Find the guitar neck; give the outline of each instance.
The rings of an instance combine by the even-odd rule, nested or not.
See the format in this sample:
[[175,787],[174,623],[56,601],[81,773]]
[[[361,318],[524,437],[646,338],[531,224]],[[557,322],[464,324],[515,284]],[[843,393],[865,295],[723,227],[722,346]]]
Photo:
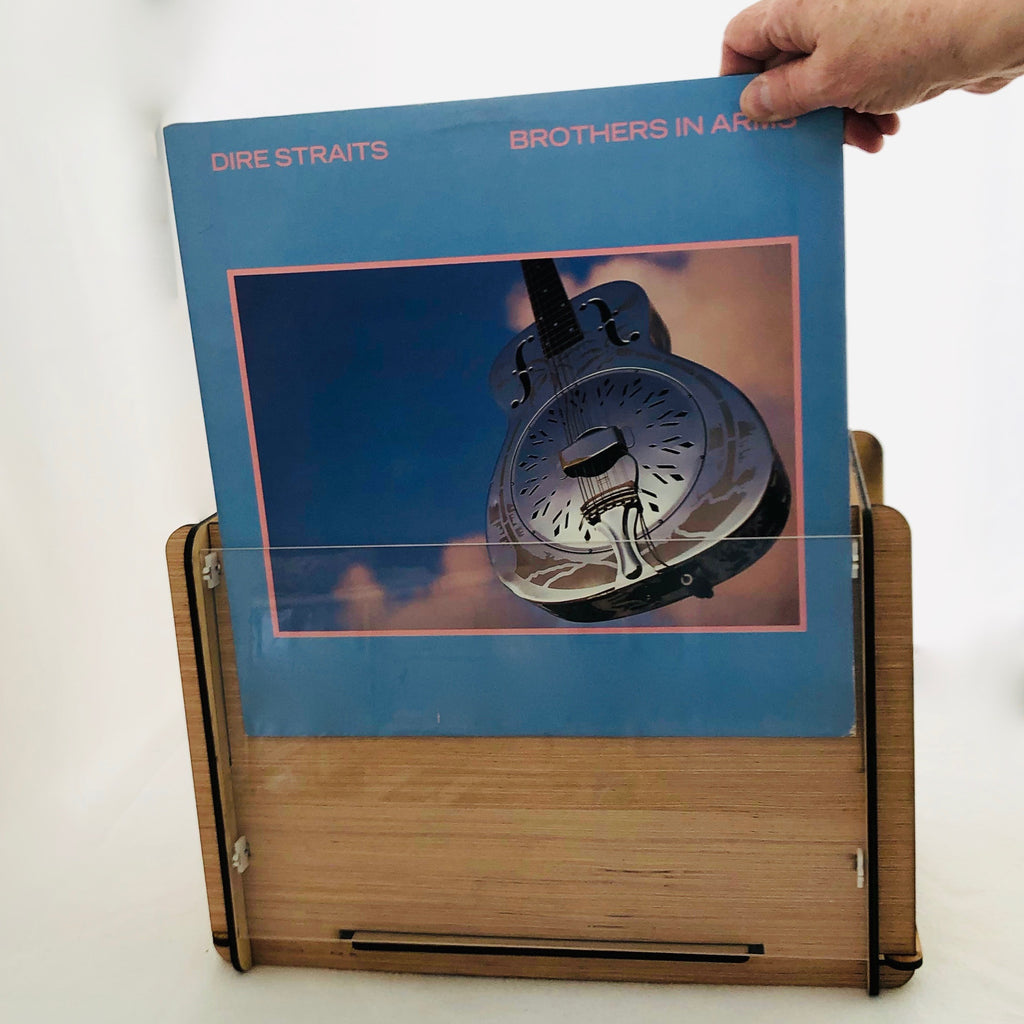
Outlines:
[[564,352],[584,337],[553,260],[549,259],[530,259],[520,261],[537,329],[545,356],[550,358]]

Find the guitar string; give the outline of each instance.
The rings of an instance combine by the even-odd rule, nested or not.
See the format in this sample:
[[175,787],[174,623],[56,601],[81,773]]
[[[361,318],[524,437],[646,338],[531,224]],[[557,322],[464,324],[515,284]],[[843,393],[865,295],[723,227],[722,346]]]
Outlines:
[[[576,332],[584,334],[552,260],[544,270],[552,270],[558,283],[557,290],[536,287],[533,291],[540,291],[538,305],[544,307],[541,312],[535,312],[543,346],[551,349],[547,356],[557,397],[556,402],[568,446],[586,432],[588,419],[583,407],[585,399],[578,386],[573,389],[566,388],[562,373],[564,352],[573,344],[572,335]],[[588,501],[612,488],[611,476],[606,472],[593,478],[579,477],[577,481],[582,500],[580,515],[581,527],[585,530],[586,524],[583,509]],[[638,531],[641,536],[648,532],[638,493],[633,495],[633,502],[638,512]],[[567,528],[571,524],[567,510],[560,510],[558,518],[565,514]],[[632,460],[638,477],[639,469],[636,459]],[[620,502],[625,512],[630,503]],[[634,487],[638,492],[638,480],[634,477]],[[535,268],[540,269],[540,261],[536,261]],[[547,298],[548,291],[553,291],[551,298]],[[533,272],[534,283],[538,275]]]
[[[587,524],[584,509],[587,503],[611,488],[611,479],[609,473],[602,473],[592,477],[579,477],[580,488],[585,497],[580,509],[581,526],[585,534]],[[576,414],[576,422],[574,428],[577,432],[577,440],[588,428],[589,419],[583,408],[586,396],[577,385],[567,397],[567,406],[570,412],[574,410]],[[582,337],[584,332],[580,326],[570,299],[565,298],[566,312],[570,319],[565,330],[571,335],[574,327]]]
[[[555,308],[546,314],[552,316],[557,315],[563,319],[554,335],[555,352],[552,360],[560,371],[568,349],[573,344],[572,335],[578,332],[582,341],[583,332],[553,261],[550,266],[556,276],[558,287],[553,296]],[[586,396],[579,387],[565,388],[561,372],[556,373],[563,397],[562,407],[569,434],[569,444],[580,438],[588,428],[588,417],[583,408]],[[580,512],[581,528],[586,532],[584,509],[586,504],[611,487],[611,480],[607,472],[593,477],[577,477],[578,487],[582,497]],[[566,513],[566,526],[571,521]]]
[[[567,389],[563,377],[563,371],[571,375],[573,371],[566,365],[568,358],[565,354],[574,343],[572,335],[579,332],[581,341],[584,333],[579,323],[553,260],[544,266],[537,260],[533,269],[534,288],[527,279],[528,291],[532,290],[531,303],[544,308],[534,311],[543,348],[550,350],[546,354],[556,398],[555,406],[568,447],[587,431],[588,415],[584,408],[586,396],[577,385]],[[632,502],[620,501],[611,507],[623,507],[623,531],[635,535],[634,540],[651,542],[650,531],[639,495],[639,463],[633,455],[628,457],[634,468]],[[612,479],[608,472],[592,477],[577,477],[577,485],[581,498],[580,527],[586,537],[586,517],[583,510],[587,502],[612,488]],[[634,506],[637,514],[636,529],[627,531],[626,509]],[[552,271],[558,288],[542,287],[537,283],[538,271],[550,281]],[[557,527],[557,520],[564,515],[567,529],[571,521],[568,509],[560,509],[552,523]],[[600,406],[604,405],[603,397],[598,392],[595,396]],[[528,273],[524,263],[524,276]]]
[[[573,436],[575,428],[572,421],[572,403],[560,371],[562,353],[560,349],[569,341],[573,327],[580,330],[553,260],[539,261],[523,261],[522,266],[529,296],[538,328],[538,332],[548,363],[556,398],[554,407],[561,421],[567,449],[583,433],[581,429]],[[581,509],[594,495],[588,494],[589,486],[585,477],[577,477],[577,484],[582,500]],[[558,283],[549,299],[551,277]],[[556,518],[560,518],[564,510],[559,509]],[[559,315],[563,318],[561,324],[555,319]],[[541,281],[544,276],[549,282]]]
[[[642,540],[647,542],[648,548],[652,542],[650,531],[639,495],[639,483],[640,469],[638,461],[634,455],[627,456],[634,469],[634,484],[635,490],[632,503],[620,502],[616,505],[623,507],[623,534],[629,533],[634,535],[633,539],[638,542]],[[569,407],[575,406],[578,412],[577,427],[581,433],[585,431],[588,420],[583,409],[583,401],[577,388],[569,398]],[[610,489],[612,485],[611,475],[605,472],[593,479],[597,482],[591,485],[591,498]],[[631,506],[636,509],[637,517],[635,530],[626,531],[625,510]],[[599,392],[595,395],[599,406],[604,407],[604,400]],[[581,508],[581,522],[585,527],[585,523]]]

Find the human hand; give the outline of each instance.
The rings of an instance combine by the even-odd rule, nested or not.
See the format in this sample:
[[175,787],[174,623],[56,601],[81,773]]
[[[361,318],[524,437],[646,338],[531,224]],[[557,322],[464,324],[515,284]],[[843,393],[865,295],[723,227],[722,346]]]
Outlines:
[[985,93],[994,91],[1024,73],[1024,0],[761,0],[734,17],[724,32],[721,74],[759,74],[743,91],[740,102],[744,114],[755,121],[780,121],[831,105],[846,108],[845,141],[868,152],[880,151],[885,137],[899,130],[897,111],[955,88]]

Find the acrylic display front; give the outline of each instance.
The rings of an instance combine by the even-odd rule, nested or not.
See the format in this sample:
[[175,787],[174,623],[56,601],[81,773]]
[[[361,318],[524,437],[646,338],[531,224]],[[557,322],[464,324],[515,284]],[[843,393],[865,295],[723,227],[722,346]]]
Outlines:
[[[630,616],[587,622],[570,621],[509,591],[495,569],[506,553],[483,541],[437,545],[221,550],[206,553],[225,573],[245,727],[252,735],[615,736],[844,736],[853,730],[856,721],[852,573],[856,539],[774,537],[761,559],[713,588]],[[720,540],[718,557],[727,563],[742,560],[749,543],[769,544],[759,537]],[[806,602],[805,578],[818,599]]]

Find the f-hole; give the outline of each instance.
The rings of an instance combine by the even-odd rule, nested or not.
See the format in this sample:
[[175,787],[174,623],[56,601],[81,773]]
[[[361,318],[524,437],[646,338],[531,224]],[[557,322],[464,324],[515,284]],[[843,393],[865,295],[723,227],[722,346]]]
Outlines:
[[534,339],[534,335],[530,335],[517,346],[515,354],[515,367],[512,373],[518,377],[519,383],[523,390],[523,395],[511,401],[511,408],[516,409],[532,394],[532,383],[529,375],[533,367],[527,364],[524,355],[524,348]]
[[584,310],[587,305],[594,305],[597,309],[602,322],[599,329],[603,329],[610,342],[618,346],[624,346],[639,339],[640,331],[632,331],[626,339],[619,335],[613,312],[604,300],[597,298],[592,298],[580,305],[580,311]]

